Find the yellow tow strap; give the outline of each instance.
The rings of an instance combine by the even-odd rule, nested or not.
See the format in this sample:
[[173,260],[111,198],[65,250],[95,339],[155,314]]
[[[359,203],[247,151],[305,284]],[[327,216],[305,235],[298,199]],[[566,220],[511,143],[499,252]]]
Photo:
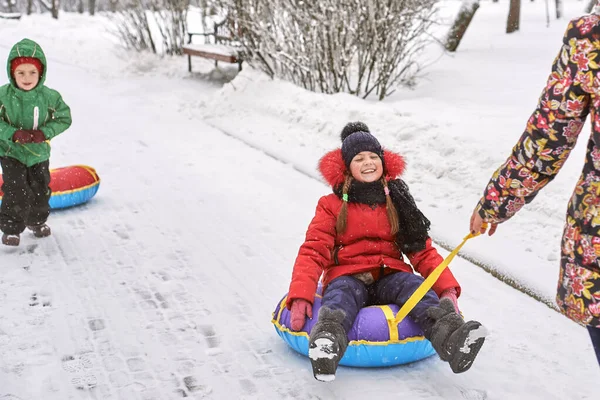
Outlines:
[[436,267],[411,296],[401,308],[395,318],[394,327],[401,322],[432,287],[444,270],[468,240],[481,234],[479,233],[473,234],[469,233],[457,247],[445,258],[441,264]]

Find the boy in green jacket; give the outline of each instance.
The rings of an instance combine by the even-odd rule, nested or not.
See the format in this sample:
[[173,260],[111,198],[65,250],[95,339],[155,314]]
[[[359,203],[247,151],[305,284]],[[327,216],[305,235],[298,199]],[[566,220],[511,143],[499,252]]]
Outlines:
[[20,242],[20,234],[27,228],[33,231],[35,237],[46,237],[52,233],[46,222],[49,214],[50,184],[49,162],[50,152],[50,140],[67,129],[71,124],[70,110],[57,91],[44,86],[47,68],[45,55],[38,44],[28,39],[24,39],[13,46],[9,54],[7,65],[9,83],[0,88],[0,164],[2,168],[4,183],[1,188],[4,193],[0,207],[0,229],[3,233],[2,240],[3,245],[18,246]]

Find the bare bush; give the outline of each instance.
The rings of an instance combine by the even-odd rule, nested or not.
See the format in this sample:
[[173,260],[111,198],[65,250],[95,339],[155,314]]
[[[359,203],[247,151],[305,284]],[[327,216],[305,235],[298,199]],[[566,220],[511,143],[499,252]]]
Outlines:
[[177,54],[178,55],[182,54],[182,47],[185,43],[187,31],[187,15],[189,4],[189,0],[152,0],[152,15],[154,22],[163,44],[163,53],[171,55]]
[[126,48],[141,51],[150,50],[156,54],[156,47],[151,33],[147,10],[142,6],[142,0],[132,0],[129,7],[125,7],[116,13],[112,18],[117,35],[121,42]]
[[427,40],[425,34],[433,22],[435,0],[416,0],[394,1],[374,0],[376,1],[366,1],[367,7],[361,7],[362,13],[357,33],[359,41],[358,51],[359,61],[359,80],[353,91],[358,94],[363,88],[364,98],[374,92],[380,100],[393,92],[393,88],[399,84],[412,86],[415,75],[419,72],[420,68],[416,60],[416,55],[423,49]]
[[238,40],[244,45],[249,61],[270,74],[293,82],[310,90],[327,93],[348,92],[364,98],[374,94],[381,100],[392,92],[398,84],[411,84],[419,68],[414,58],[427,42],[424,34],[431,25],[433,11],[436,0],[321,0],[317,2],[305,0],[222,0],[221,5],[229,10],[230,16],[237,24]]
[[182,47],[185,42],[187,31],[187,12],[190,0],[129,0],[126,6],[116,12],[112,19],[118,36],[122,44],[137,51],[150,50],[155,53],[168,54],[182,54]]

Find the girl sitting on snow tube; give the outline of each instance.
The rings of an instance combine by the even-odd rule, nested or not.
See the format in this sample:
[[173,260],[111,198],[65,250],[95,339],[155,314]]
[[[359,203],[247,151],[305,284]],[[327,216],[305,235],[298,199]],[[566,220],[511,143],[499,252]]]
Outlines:
[[[312,319],[312,306],[321,273],[324,292],[317,322],[310,331],[308,352],[315,378],[324,381],[334,380],[337,367],[348,346],[348,334],[360,309],[369,305],[394,304],[402,306],[424,280],[443,260],[434,247],[428,235],[430,223],[417,207],[404,182],[397,178],[403,171],[405,163],[400,155],[384,150],[365,124],[359,122],[346,125],[341,133],[342,147],[327,154],[320,160],[319,171],[334,190],[332,194],[321,197],[294,265],[286,306],[291,312],[291,330],[298,331],[304,326],[306,316]],[[480,323],[476,321],[465,322],[458,313],[457,298],[460,294],[460,286],[450,271],[446,268],[433,287],[412,310],[409,315],[421,329],[442,360],[449,362],[453,372],[460,373],[470,368],[484,341],[485,335]],[[414,274],[411,266],[403,261],[403,254],[407,256],[411,264],[421,276]]]

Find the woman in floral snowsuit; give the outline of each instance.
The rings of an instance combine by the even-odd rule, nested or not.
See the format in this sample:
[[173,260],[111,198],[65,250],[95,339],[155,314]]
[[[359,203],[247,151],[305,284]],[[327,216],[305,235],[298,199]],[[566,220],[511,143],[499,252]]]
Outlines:
[[588,145],[585,165],[568,206],[566,222],[563,236],[560,274],[558,286],[557,303],[564,314],[573,320],[588,327],[599,363],[600,359],[600,16],[592,14],[574,20],[569,23],[560,52],[553,64],[551,73],[536,110],[529,119],[525,131],[507,160],[493,175],[471,219],[471,231],[485,233],[483,222],[491,223],[489,235],[495,231],[496,225],[509,219],[526,204],[532,201],[538,192],[555,177],[573,148],[587,116],[591,114],[593,129]]

